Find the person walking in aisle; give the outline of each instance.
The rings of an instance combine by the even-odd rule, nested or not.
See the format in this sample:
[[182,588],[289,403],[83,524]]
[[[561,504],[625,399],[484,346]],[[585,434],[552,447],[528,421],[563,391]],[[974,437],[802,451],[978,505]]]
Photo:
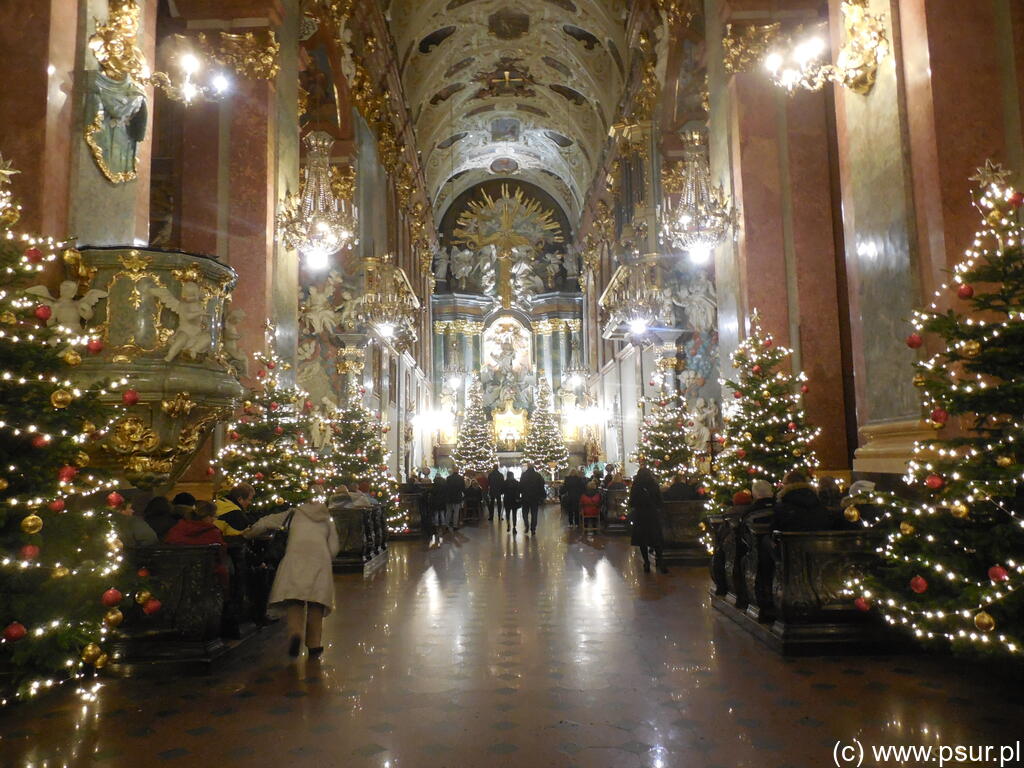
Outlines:
[[544,479],[530,462],[519,481],[523,510],[524,527],[527,533],[535,534],[536,530],[540,506],[546,498],[546,491]]
[[521,498],[519,481],[515,477],[512,471],[509,470],[504,480],[503,487],[503,499],[505,511],[507,527],[506,531],[511,530],[514,535],[517,534],[517,526],[518,512]]
[[489,521],[493,520],[496,509],[497,510],[499,523],[502,518],[502,508],[504,485],[504,479],[498,465],[495,465],[487,476],[488,484],[488,495]]
[[311,660],[317,658],[323,653],[322,636],[323,618],[334,609],[334,583],[332,560],[340,548],[337,530],[326,505],[319,502],[306,502],[300,506],[262,518],[244,532],[249,539],[265,532],[287,528],[288,534],[285,554],[277,570],[270,596],[270,604],[282,604],[286,606],[290,638],[288,652],[293,659],[298,656],[304,639]]
[[447,503],[447,491],[444,480],[440,474],[434,476],[433,482],[429,490],[429,498],[428,500],[433,529],[432,534],[439,537],[443,530],[445,523]]
[[586,487],[585,481],[578,471],[574,469],[570,471],[568,475],[563,482],[562,489],[565,507],[568,514],[568,522],[571,527],[579,524],[579,515],[580,499]]
[[460,520],[460,512],[465,492],[466,486],[464,478],[457,471],[453,471],[445,480],[446,494],[446,525],[449,530],[454,530]]
[[659,573],[668,573],[668,568],[664,565],[662,552],[663,538],[661,519],[661,510],[662,502],[660,490],[656,479],[647,467],[642,466],[634,476],[629,496],[629,505],[632,511],[632,534],[631,543],[639,548],[643,563],[644,572],[650,572],[649,550],[654,549]]

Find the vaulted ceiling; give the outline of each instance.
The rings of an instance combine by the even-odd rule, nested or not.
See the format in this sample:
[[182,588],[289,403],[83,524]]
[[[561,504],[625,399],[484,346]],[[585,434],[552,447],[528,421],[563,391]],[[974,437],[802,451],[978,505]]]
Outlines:
[[601,157],[602,143],[615,116],[624,81],[626,1],[619,0],[390,0],[386,5],[428,185],[438,220],[458,194],[479,183],[497,178],[514,178],[536,184],[558,201],[574,221]]

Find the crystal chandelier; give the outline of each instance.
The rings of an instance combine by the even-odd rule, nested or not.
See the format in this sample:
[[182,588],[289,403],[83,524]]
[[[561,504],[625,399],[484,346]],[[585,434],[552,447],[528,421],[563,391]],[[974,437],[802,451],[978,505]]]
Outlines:
[[[714,248],[724,242],[735,216],[734,210],[726,200],[721,189],[712,186],[706,146],[702,135],[698,130],[684,134],[684,161],[681,168],[666,174],[665,181],[666,202],[662,216],[661,236],[675,248],[687,251],[692,261],[702,263],[708,261]],[[678,202],[671,204],[671,195],[678,195]]]
[[390,340],[397,347],[404,347],[416,341],[415,320],[420,307],[420,303],[404,271],[393,263],[390,254],[381,258],[369,257],[365,259],[365,290],[359,301],[358,313],[361,320],[372,326],[382,337]]
[[598,301],[607,318],[604,332],[605,338],[622,338],[641,343],[647,336],[649,331],[659,323],[666,311],[666,304],[660,287],[661,279],[658,253],[652,253],[642,257],[636,249],[634,241],[635,235],[632,225],[628,223],[623,227],[621,240],[623,249],[619,265]]
[[333,195],[331,181],[330,152],[335,140],[327,132],[313,130],[304,139],[307,151],[304,181],[300,195],[288,195],[278,216],[278,225],[281,238],[287,247],[300,251],[309,269],[320,271],[329,267],[329,257],[343,248],[357,243],[357,211],[351,200]]

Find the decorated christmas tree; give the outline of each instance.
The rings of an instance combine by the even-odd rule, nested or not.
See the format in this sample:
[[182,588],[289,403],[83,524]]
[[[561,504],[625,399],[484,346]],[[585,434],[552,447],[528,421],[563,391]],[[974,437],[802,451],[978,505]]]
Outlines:
[[405,526],[398,503],[398,484],[387,468],[389,455],[383,436],[389,430],[389,426],[381,424],[380,414],[372,412],[363,402],[365,390],[353,384],[348,391],[345,405],[337,412],[332,420],[333,439],[328,460],[332,489],[342,484],[355,491],[364,482],[369,488],[368,494],[383,505],[390,532],[400,532]]
[[451,456],[459,473],[471,472],[475,473],[488,472],[498,463],[492,424],[487,417],[484,409],[480,382],[475,376],[469,390],[469,402],[462,421],[455,448]]
[[[223,484],[230,487],[242,482],[250,484],[256,490],[250,512],[258,516],[265,516],[311,500],[324,500],[327,470],[310,441],[313,404],[303,390],[287,382],[285,378],[291,366],[273,352],[269,354],[257,353],[256,358],[259,367],[256,373],[257,383],[244,403],[242,416],[228,426],[227,444],[220,450],[215,461],[223,476]],[[268,348],[272,348],[268,334]]]
[[923,414],[936,430],[943,430],[940,438],[917,444],[905,480],[921,490],[922,500],[914,504],[890,494],[876,493],[858,500],[880,512],[879,526],[888,531],[882,550],[886,564],[871,580],[850,584],[857,606],[863,610],[879,609],[887,621],[923,640],[949,644],[958,649],[1019,654],[1024,640],[1024,515],[1024,312],[1024,229],[1018,222],[1024,195],[1007,185],[1008,173],[990,162],[972,179],[979,183],[974,202],[984,222],[962,262],[955,267],[950,283],[942,286],[928,309],[914,313],[915,332],[906,339],[912,349],[926,345],[930,353],[918,362],[914,383],[920,388]]
[[546,377],[541,375],[538,387],[534,411],[530,419],[524,454],[527,460],[532,461],[538,470],[549,470],[553,478],[559,472],[568,468],[569,459],[558,422],[552,411],[552,393]]
[[756,310],[751,317],[749,334],[732,354],[731,359],[737,374],[734,380],[726,380],[722,384],[733,392],[732,399],[724,409],[724,449],[717,457],[713,475],[709,478],[710,512],[723,511],[731,507],[734,494],[750,487],[752,480],[763,479],[776,486],[790,470],[802,469],[812,473],[819,463],[810,444],[821,431],[806,424],[801,398],[808,390],[804,373],[794,376],[783,368],[792,351],[776,344],[771,336],[762,329]]
[[[11,198],[8,183],[13,170],[0,156],[0,357],[3,361],[0,388],[0,665],[10,678],[0,683],[0,703],[33,695],[70,680],[79,681],[108,663],[107,638],[133,601],[123,596],[140,583],[136,576],[121,574],[122,550],[113,511],[125,501],[91,465],[86,445],[105,430],[111,414],[98,404],[102,389],[83,390],[70,379],[83,354],[101,351],[103,345],[80,328],[80,303],[65,295],[63,304],[38,297],[50,295],[38,282],[64,246],[53,240],[14,233],[20,208]],[[159,600],[145,600],[148,614],[160,609]]]
[[677,392],[668,392],[648,401],[653,407],[642,423],[640,438],[631,459],[635,463],[648,466],[660,483],[669,482],[676,473],[691,474],[696,470],[693,450],[686,439],[687,426],[691,423],[682,395]]

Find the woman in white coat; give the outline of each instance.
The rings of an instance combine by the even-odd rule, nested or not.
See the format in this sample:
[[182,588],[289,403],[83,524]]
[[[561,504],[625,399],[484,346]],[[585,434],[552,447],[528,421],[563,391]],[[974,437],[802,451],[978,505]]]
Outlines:
[[290,637],[289,654],[293,657],[298,657],[304,634],[310,658],[318,658],[323,650],[321,637],[323,618],[334,609],[334,589],[332,559],[340,547],[336,527],[325,504],[317,502],[307,502],[290,510],[264,517],[244,532],[247,538],[280,529],[286,524],[289,515],[293,512],[285,555],[278,567],[269,599],[270,604],[285,604]]

